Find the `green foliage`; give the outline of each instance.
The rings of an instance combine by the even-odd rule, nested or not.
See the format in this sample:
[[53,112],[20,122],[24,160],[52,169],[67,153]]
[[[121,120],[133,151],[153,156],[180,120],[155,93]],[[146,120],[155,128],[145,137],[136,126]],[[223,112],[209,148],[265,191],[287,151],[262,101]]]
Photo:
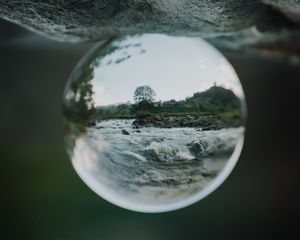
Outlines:
[[[135,99],[137,103],[131,104],[129,103],[102,107],[98,107],[96,113],[97,119],[108,119],[117,118],[121,119],[134,118],[142,114],[156,114],[162,116],[172,116],[176,117],[188,115],[194,116],[205,115],[217,115],[232,118],[240,118],[241,111],[240,110],[240,99],[230,90],[220,86],[214,86],[203,92],[197,92],[191,97],[189,97],[184,100],[178,101],[173,100],[165,102],[154,102],[147,97],[151,95],[145,94],[136,94],[140,97]],[[139,91],[135,91],[135,94],[143,92],[138,86]],[[145,86],[142,86],[143,90]],[[149,91],[153,93],[155,91]],[[137,101],[138,98],[141,101]]]
[[100,120],[107,119],[112,119],[110,118],[119,119],[127,119],[134,118],[133,112],[132,110],[133,106],[129,104],[121,104],[117,105],[114,105],[99,107],[96,109],[96,118]]
[[93,69],[89,64],[81,69],[81,71],[79,74],[79,81],[73,81],[71,84],[66,96],[67,100],[64,105],[64,113],[67,118],[68,119],[73,122],[79,124],[92,123],[92,117],[95,111],[93,96],[94,93],[92,87],[91,81],[93,78]]
[[149,101],[143,100],[144,101],[137,102],[137,103],[132,105],[131,112],[134,113],[141,111],[153,111],[155,110],[154,103]]
[[154,100],[154,98],[156,95],[155,91],[149,86],[147,85],[143,85],[145,86],[140,86],[135,89],[134,93],[134,97],[133,97],[136,103],[152,103]]
[[63,107],[64,114],[67,120],[75,124],[79,127],[83,128],[87,125],[91,125],[95,123],[95,117],[96,113],[95,104],[93,98],[93,86],[91,82],[94,77],[94,68],[100,64],[100,59],[105,56],[119,49],[112,45],[113,39],[112,39],[104,44],[102,46],[99,50],[94,52],[89,56],[89,60],[87,61],[73,73],[73,78],[76,80],[71,82],[70,87],[67,92]]
[[220,86],[214,86],[203,92],[199,92],[195,93],[192,97],[187,98],[185,101],[185,106],[188,106],[199,111],[208,111],[213,113],[217,113],[229,111],[238,110],[240,109],[240,101],[238,97],[230,90],[224,88]]

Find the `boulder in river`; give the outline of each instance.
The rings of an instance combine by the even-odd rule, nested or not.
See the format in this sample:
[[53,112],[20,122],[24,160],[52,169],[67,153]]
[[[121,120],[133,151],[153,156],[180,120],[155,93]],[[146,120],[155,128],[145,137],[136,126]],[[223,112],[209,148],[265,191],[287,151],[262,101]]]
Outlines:
[[131,134],[127,131],[128,130],[122,129],[121,133],[124,135],[129,135]]
[[203,154],[203,152],[207,147],[207,143],[200,140],[193,140],[191,143],[187,144],[187,146],[191,153],[196,156],[197,159],[199,159],[199,156]]

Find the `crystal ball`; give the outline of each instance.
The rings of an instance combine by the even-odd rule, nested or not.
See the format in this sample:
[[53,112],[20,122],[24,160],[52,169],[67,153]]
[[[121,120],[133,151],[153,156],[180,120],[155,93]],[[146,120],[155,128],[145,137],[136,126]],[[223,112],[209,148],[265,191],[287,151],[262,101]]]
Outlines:
[[63,101],[63,118],[65,145],[73,165],[80,178],[95,192],[104,199],[118,206],[135,211],[144,212],[165,212],[185,207],[205,197],[218,187],[229,175],[238,159],[242,149],[245,129],[245,98],[240,80],[233,68],[221,53],[203,39],[190,37],[179,37],[156,34],[144,34],[119,37],[98,44],[85,55],[73,71],[66,86]]

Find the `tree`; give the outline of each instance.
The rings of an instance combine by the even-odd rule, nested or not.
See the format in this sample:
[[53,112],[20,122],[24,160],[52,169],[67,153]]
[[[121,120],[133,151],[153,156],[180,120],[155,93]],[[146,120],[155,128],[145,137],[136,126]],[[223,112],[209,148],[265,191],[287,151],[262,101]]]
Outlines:
[[199,92],[195,93],[194,94],[193,96],[186,99],[186,103],[193,107],[195,109],[201,110],[204,111],[219,111],[223,112],[226,111],[239,110],[240,106],[240,99],[236,96],[232,90],[224,88],[225,87],[217,86],[215,83],[214,86],[203,92]]
[[71,121],[76,123],[86,125],[84,124],[89,124],[93,123],[93,115],[95,111],[93,96],[94,92],[93,91],[93,87],[92,80],[94,77],[93,68],[90,64],[86,64],[86,65],[82,67],[79,78],[76,79],[71,83],[70,88],[67,93],[68,97],[66,97],[66,102],[64,102],[64,113],[67,118]]
[[149,86],[147,85],[143,85],[145,86],[140,86],[135,89],[134,94],[134,100],[137,104],[138,103],[144,102],[151,103],[154,101],[154,98],[156,95],[155,91]]

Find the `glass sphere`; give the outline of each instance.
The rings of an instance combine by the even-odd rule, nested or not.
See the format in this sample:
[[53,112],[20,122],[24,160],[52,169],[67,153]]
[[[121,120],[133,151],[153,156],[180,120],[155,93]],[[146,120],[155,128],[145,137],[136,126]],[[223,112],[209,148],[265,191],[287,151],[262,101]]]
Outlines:
[[189,205],[205,197],[220,185],[232,170],[241,152],[244,136],[245,99],[240,81],[231,65],[215,48],[202,39],[186,37],[176,37],[154,34],[119,37],[99,44],[86,54],[74,70],[66,86],[63,102],[65,137],[66,148],[76,171],[85,183],[99,195],[110,202],[127,209],[143,212],[161,212],[173,210]]

